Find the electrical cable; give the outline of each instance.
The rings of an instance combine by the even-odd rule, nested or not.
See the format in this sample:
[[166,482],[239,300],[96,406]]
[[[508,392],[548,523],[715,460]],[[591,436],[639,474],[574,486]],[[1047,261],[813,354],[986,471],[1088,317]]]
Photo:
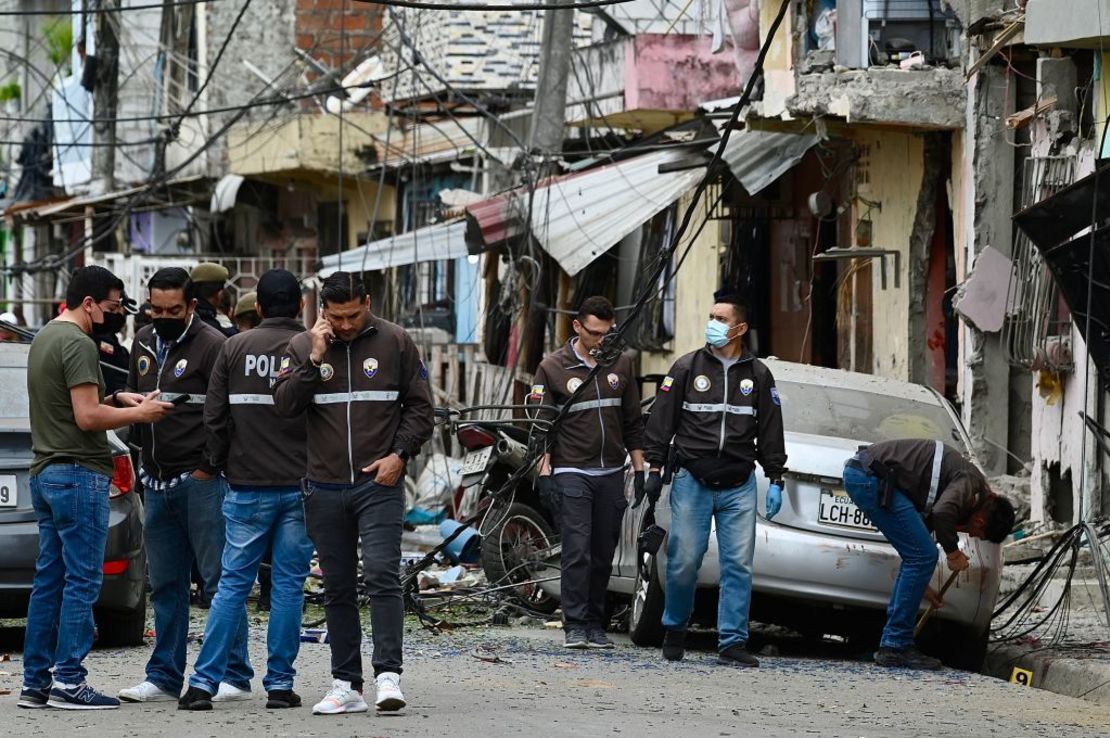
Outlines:
[[467,2],[453,3],[429,2],[422,0],[355,0],[363,3],[396,7],[430,10],[439,10],[452,12],[465,11],[495,11],[499,10],[512,11],[576,9],[593,8],[622,4],[632,2],[632,0],[581,0],[571,3],[475,3]]

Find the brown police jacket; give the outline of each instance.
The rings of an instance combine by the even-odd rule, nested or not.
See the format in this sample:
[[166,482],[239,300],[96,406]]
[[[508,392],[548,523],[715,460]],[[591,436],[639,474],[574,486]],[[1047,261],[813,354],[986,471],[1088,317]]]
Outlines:
[[780,479],[785,470],[786,458],[781,404],[772,373],[765,364],[746,352],[726,372],[723,363],[707,346],[680,357],[671,368],[658,390],[646,427],[645,459],[655,468],[665,463],[672,440],[679,458],[685,462],[715,457],[728,461],[750,464],[758,461],[768,479]]
[[158,363],[156,339],[152,325],[145,326],[138,331],[133,342],[127,388],[135,392],[148,393],[156,389],[166,393],[184,393],[190,395],[187,402],[170,410],[165,418],[158,423],[143,425],[142,465],[145,471],[160,480],[170,480],[198,469],[207,473],[215,473],[219,469],[211,461],[210,437],[204,431],[204,406],[212,371],[226,337],[194,316],[182,339],[171,346],[162,364]]
[[294,318],[266,318],[255,329],[232,336],[225,342],[214,367],[204,408],[205,427],[212,437],[213,465],[222,467],[230,484],[257,487],[298,487],[306,472],[307,440],[304,413],[285,418],[276,412],[272,391],[285,350],[290,340],[305,329],[303,324]]
[[274,388],[275,408],[280,415],[293,416],[306,412],[308,439],[307,478],[315,482],[352,486],[372,478],[360,470],[397,449],[414,456],[433,433],[434,411],[426,370],[415,343],[401,327],[372,315],[365,329],[349,343],[336,340],[329,347],[319,367],[310,360],[312,337],[307,331],[292,338],[283,357]]
[[930,509],[929,501],[936,444],[933,440],[899,439],[879,442],[866,447],[860,455],[865,467],[872,460],[880,461],[894,471],[897,486],[911,500],[918,511],[926,514],[925,521],[947,554],[958,549],[958,536],[956,526],[967,521],[981,500],[989,491],[988,483],[982,472],[954,448],[944,445],[938,480],[937,497]]
[[[622,355],[613,366],[602,368],[573,402],[554,436],[547,439],[552,466],[585,469],[621,468],[628,450],[641,450],[643,446],[643,425],[639,391],[629,357]],[[538,365],[528,402],[558,409],[566,405],[575,390],[586,378],[591,369],[575,353],[571,341],[545,358]],[[539,419],[552,420],[556,413],[548,411],[541,414]]]

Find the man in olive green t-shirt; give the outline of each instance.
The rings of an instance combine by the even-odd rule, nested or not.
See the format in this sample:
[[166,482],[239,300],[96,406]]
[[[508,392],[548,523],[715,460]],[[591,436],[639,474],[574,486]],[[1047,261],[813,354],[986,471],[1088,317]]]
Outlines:
[[100,694],[84,682],[87,674],[82,662],[92,646],[94,633],[93,606],[99,595],[109,515],[109,487],[113,463],[105,431],[136,423],[158,422],[173,405],[156,400],[157,391],[147,396],[117,391],[105,402],[97,348],[90,337],[94,326],[104,321],[104,314],[119,305],[124,284],[104,267],[91,266],[75,270],[67,289],[65,310],[37,334],[29,349],[27,383],[34,460],[31,469],[31,495],[39,529],[39,553],[28,611],[24,651],[23,687],[18,704],[22,708],[109,709],[118,707],[118,700]]

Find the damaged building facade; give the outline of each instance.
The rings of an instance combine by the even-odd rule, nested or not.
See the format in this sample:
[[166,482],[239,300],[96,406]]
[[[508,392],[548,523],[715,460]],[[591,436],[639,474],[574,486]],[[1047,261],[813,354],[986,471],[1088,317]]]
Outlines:
[[[1097,1],[1071,3],[1065,15],[1049,0],[1024,3],[843,1],[794,4],[769,55],[762,96],[746,114],[746,130],[817,134],[820,142],[774,186],[784,207],[770,211],[769,268],[748,282],[767,284],[772,296],[765,305],[770,341],[758,337],[763,354],[883,375],[931,386],[958,406],[980,463],[1007,488],[1029,486],[1033,521],[1064,525],[1101,512],[1106,486],[1105,455],[1080,415],[1106,427],[1104,393],[1067,304],[1038,250],[1013,221],[1015,214],[1090,174],[1104,155],[1107,96],[1098,15],[1110,18],[1110,7]],[[760,8],[760,32],[766,35],[779,5],[765,1]],[[718,274],[727,275],[726,259],[718,259]]]

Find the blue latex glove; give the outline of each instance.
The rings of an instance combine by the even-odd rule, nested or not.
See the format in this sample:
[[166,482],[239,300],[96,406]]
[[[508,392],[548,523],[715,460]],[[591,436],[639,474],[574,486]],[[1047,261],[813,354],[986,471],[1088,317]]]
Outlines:
[[770,484],[766,497],[766,516],[768,520],[772,519],[778,514],[781,509],[782,503],[782,488],[776,484]]

